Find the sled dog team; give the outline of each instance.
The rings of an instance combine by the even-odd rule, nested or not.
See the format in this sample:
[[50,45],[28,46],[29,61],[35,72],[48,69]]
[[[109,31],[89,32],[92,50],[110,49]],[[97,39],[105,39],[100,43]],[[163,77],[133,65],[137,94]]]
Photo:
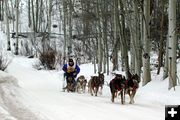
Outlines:
[[[66,89],[69,93],[70,90],[72,92],[85,93],[86,89],[86,86],[88,86],[88,91],[93,97],[93,95],[97,96],[98,92],[101,96],[104,83],[104,74],[102,73],[98,73],[98,76],[91,76],[91,78],[87,83],[87,81],[83,75],[79,76],[75,82],[75,79],[76,77],[80,71],[80,69],[78,65],[74,64],[74,63],[73,59],[69,59],[69,62],[63,66],[64,75],[66,79],[66,86],[62,89],[65,91]],[[115,76],[110,82],[108,85],[110,87],[111,95],[111,101],[114,102],[114,99],[119,95],[121,95],[121,103],[124,104],[125,102],[125,94],[128,94],[130,98],[130,102],[128,103],[133,104],[134,102],[134,97],[139,86],[140,79],[138,75],[136,74],[131,74],[129,71],[128,74],[128,79],[124,78],[126,77],[120,74],[115,74]]]

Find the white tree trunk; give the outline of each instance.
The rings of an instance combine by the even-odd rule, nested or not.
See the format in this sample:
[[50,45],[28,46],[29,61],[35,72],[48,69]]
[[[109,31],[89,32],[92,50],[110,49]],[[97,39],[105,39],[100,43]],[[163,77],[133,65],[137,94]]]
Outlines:
[[[131,61],[130,68],[131,70],[130,71],[131,73],[135,73],[135,68],[136,70],[135,65],[135,53],[136,55],[135,50],[134,39],[135,37],[134,36],[135,32],[132,32],[134,30],[131,29],[131,33],[132,33],[131,36],[130,50],[131,56],[130,57]],[[133,34],[133,35],[132,36],[132,34]]]
[[144,17],[145,17],[143,25],[143,38],[144,42],[143,40],[144,48],[143,46],[144,51],[143,56],[143,80],[142,84],[143,86],[147,84],[150,80],[151,82],[150,66],[150,50],[151,46],[150,39],[150,29],[149,25],[150,19],[150,0],[145,0],[144,3]]
[[[134,11],[132,15],[132,18],[131,17],[129,21],[130,21],[129,25],[130,23],[131,35],[131,48],[130,46],[131,50],[131,72],[133,73],[137,73],[140,77],[141,65],[142,60],[141,58],[141,54],[140,50],[141,52],[140,46],[141,42],[140,41],[140,20],[139,16],[140,16],[138,12],[138,5],[137,1],[134,1],[133,4],[133,9]],[[132,19],[132,23],[131,20],[131,18]]]
[[18,37],[18,31],[19,17],[19,0],[16,0],[16,38],[15,51],[15,55],[18,55],[19,54],[18,49],[18,44],[19,46],[18,40],[19,42]]
[[119,16],[121,17],[118,17],[118,21],[121,23],[119,23],[120,35],[120,42],[122,54],[122,61],[124,65],[126,76],[127,77],[128,77],[129,65],[128,50],[127,44],[127,40],[125,32],[125,23],[126,25],[125,20],[125,16],[122,14],[125,14],[124,5],[123,1],[121,0],[119,2],[120,7],[120,11],[123,13]]
[[52,0],[49,0],[48,13],[48,22],[47,20],[48,24],[48,27],[49,39],[48,41],[50,42],[50,38],[51,28],[51,20],[52,6]]
[[66,0],[63,0],[63,28],[64,36],[64,40],[63,53],[63,64],[65,64],[67,57],[66,59],[67,55],[67,34],[66,29],[67,19],[67,15],[66,17],[67,13],[67,5]]
[[11,50],[10,41],[10,31],[9,24],[8,11],[8,7],[7,3],[8,5],[8,0],[5,0],[5,14],[6,18],[5,16],[6,20],[5,18],[6,22],[6,27],[7,41],[7,50]]
[[140,21],[138,10],[138,2],[135,0],[134,3],[135,18],[135,24],[136,28],[135,26],[136,30],[135,28],[136,33],[135,40],[135,54],[136,52],[135,57],[135,73],[136,73],[140,76],[141,76],[141,72],[140,74],[141,68],[141,64],[142,60],[141,55],[141,50],[140,45],[141,47],[140,36],[140,23],[139,25]]
[[176,59],[177,55],[176,57],[177,44],[176,46],[177,42],[176,27],[176,0],[169,0],[169,14],[168,12],[169,17],[168,22],[169,20],[168,36],[169,34],[169,49],[168,47],[169,51],[169,66],[168,64],[169,70],[168,68],[169,72],[168,70],[169,74],[169,89],[171,89],[171,88],[176,86],[177,85],[176,74],[177,70]]
[[103,54],[102,49],[102,36],[101,31],[102,33],[101,29],[102,25],[101,27],[101,18],[102,20],[101,16],[102,17],[99,12],[100,11],[100,7],[99,3],[100,5],[100,0],[97,0],[98,4],[97,2],[97,9],[96,7],[97,12],[96,10],[97,13],[96,13],[98,17],[97,26],[98,40],[98,72],[102,72],[102,58]]
[[113,65],[112,71],[118,70],[118,48],[119,50],[118,44],[119,46],[118,37],[119,30],[118,27],[118,18],[117,20],[118,16],[118,2],[119,1],[115,0],[113,2],[114,7],[113,8],[113,27],[114,33],[113,31],[114,35],[114,44],[113,48],[114,46],[112,56],[111,57],[113,58],[111,58]]
[[[12,32],[16,31],[13,29],[15,29],[15,25],[14,21],[15,23],[14,17],[13,15],[12,24],[13,24],[12,31]],[[11,11],[15,10],[14,9],[14,6],[13,1],[9,1],[11,2]],[[14,12],[11,13],[14,15]]]
[[68,18],[68,29],[69,33],[68,36],[68,40],[67,38],[68,42],[67,41],[68,45],[68,56],[71,57],[69,56],[73,55],[73,51],[72,48],[73,50],[72,37],[72,30],[73,26],[72,21],[72,14],[73,10],[72,12],[73,8],[73,4],[72,0],[69,0],[68,5],[69,3],[68,7],[69,5]]

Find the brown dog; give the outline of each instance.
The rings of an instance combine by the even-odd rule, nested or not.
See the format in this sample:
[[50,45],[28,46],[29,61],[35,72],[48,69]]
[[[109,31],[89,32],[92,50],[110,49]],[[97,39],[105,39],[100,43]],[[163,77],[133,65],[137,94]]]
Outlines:
[[133,104],[134,102],[134,97],[138,88],[139,88],[139,84],[140,80],[139,76],[136,74],[130,75],[130,78],[127,80],[126,85],[126,91],[128,94],[130,98],[130,102],[128,103]]
[[111,101],[114,102],[115,97],[117,97],[120,93],[121,95],[121,103],[124,104],[125,100],[124,101],[125,97],[123,96],[125,96],[124,92],[125,88],[125,81],[126,81],[125,77],[120,74],[116,74],[115,78],[110,81],[110,85],[111,97]]
[[91,78],[88,83],[88,90],[91,94],[93,97],[93,93],[94,93],[96,97],[100,86],[101,90],[101,94],[102,92],[102,91],[104,83],[104,74],[103,73],[99,73],[99,75],[97,76],[91,76]]

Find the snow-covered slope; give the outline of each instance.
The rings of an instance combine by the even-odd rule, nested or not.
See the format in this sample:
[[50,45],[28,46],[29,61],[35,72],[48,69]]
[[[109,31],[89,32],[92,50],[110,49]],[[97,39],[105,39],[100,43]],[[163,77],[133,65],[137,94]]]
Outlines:
[[27,94],[26,94],[22,88],[20,88],[18,84],[17,79],[10,75],[4,72],[0,71],[0,120],[47,120],[47,118],[43,117],[37,110],[33,109],[31,105],[29,104],[30,102],[28,101],[33,99],[31,98],[29,98]]

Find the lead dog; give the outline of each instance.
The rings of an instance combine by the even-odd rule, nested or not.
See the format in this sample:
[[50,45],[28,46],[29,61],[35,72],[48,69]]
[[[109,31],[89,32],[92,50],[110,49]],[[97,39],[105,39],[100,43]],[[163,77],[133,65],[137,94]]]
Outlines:
[[121,103],[124,104],[125,102],[124,98],[125,100],[125,93],[124,95],[125,91],[124,93],[125,89],[125,84],[126,80],[125,77],[120,74],[115,74],[115,78],[110,81],[110,85],[111,97],[111,101],[114,102],[115,97],[117,97],[120,93],[121,97]]

